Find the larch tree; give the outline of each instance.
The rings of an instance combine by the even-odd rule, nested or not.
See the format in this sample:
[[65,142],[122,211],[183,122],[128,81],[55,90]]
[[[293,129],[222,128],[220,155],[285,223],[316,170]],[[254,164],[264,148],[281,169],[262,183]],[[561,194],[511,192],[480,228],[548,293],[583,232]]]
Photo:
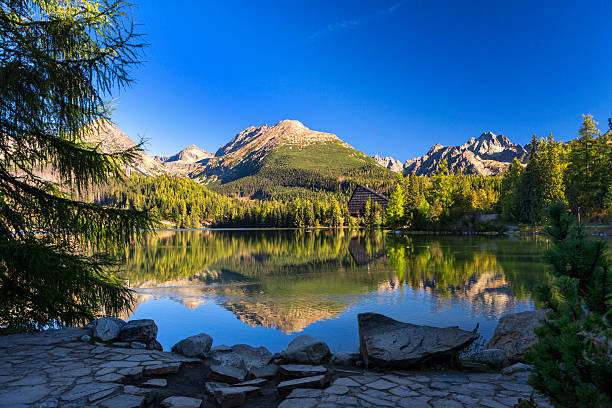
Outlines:
[[399,180],[391,194],[386,210],[386,220],[389,227],[394,228],[400,227],[404,219],[404,215],[405,195],[401,180],[400,182]]
[[109,102],[112,92],[127,86],[131,81],[130,70],[138,61],[142,43],[131,20],[131,7],[123,1],[51,0],[2,0],[0,4],[0,327],[10,330],[39,329],[52,325],[71,325],[83,323],[102,313],[114,315],[131,303],[131,293],[114,272],[118,265],[109,252],[129,242],[153,224],[148,212],[104,207],[75,199],[94,185],[106,183],[125,174],[125,165],[136,157],[139,146],[125,150],[102,151],[92,138],[111,115]]

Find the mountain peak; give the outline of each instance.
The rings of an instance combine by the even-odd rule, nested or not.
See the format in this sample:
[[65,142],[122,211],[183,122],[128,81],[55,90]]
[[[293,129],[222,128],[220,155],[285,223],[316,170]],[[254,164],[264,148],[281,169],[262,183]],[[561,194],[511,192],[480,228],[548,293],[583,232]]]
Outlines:
[[450,170],[470,174],[493,175],[498,174],[510,164],[513,159],[522,157],[526,152],[522,146],[511,142],[507,137],[488,131],[483,133],[477,138],[471,138],[463,145],[445,147],[439,144],[434,145],[425,156],[420,157],[407,161],[404,165],[404,172],[420,175],[432,174],[442,160],[447,160]]
[[205,151],[194,144],[192,144],[170,157],[161,159],[164,163],[173,162],[177,162],[194,163],[207,158],[213,157],[213,155]]
[[346,144],[339,139],[336,135],[312,130],[307,127],[299,121],[286,119],[279,122],[273,127],[266,125],[257,127],[251,126],[237,134],[229,143],[223,146],[217,151],[216,156],[238,156],[242,157],[254,153],[261,153],[278,148],[282,145],[288,145],[305,146],[316,143],[335,142],[340,142]]

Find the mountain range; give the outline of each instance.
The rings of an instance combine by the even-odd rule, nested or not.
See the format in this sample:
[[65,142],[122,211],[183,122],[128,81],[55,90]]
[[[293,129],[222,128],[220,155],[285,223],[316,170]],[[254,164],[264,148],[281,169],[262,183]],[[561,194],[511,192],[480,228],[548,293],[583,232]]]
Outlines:
[[[213,154],[192,145],[171,156],[151,156],[143,152],[131,169],[144,175],[168,174],[191,178],[201,183],[243,195],[265,195],[265,187],[278,189],[300,187],[313,190],[322,189],[345,178],[349,175],[377,172],[400,172],[404,174],[429,175],[435,172],[442,160],[446,160],[450,169],[454,172],[487,176],[498,175],[516,158],[520,159],[528,152],[525,147],[511,142],[507,137],[489,132],[482,133],[478,138],[471,138],[464,144],[456,146],[434,145],[425,155],[402,162],[391,157],[369,156],[357,150],[333,134],[311,130],[296,120],[284,120],[274,125],[252,126],[242,131]],[[100,139],[118,146],[131,146],[135,143],[125,134],[109,123],[103,127]]]

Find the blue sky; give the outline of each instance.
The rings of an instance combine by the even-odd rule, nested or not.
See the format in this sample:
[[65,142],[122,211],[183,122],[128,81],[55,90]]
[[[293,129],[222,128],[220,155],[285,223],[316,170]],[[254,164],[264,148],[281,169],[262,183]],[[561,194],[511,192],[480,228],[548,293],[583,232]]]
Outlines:
[[402,161],[425,153],[432,144],[456,145],[487,131],[504,134],[517,143],[527,143],[534,132],[542,138],[551,132],[563,142],[576,136],[582,113],[592,113],[600,122],[600,128],[607,128],[607,118],[612,115],[612,1],[384,1],[186,1],[136,0],[135,18],[150,45],[145,52],[145,62],[132,73],[137,82],[116,96],[114,120],[132,139],[147,138],[149,153],[170,155],[192,143],[212,152],[249,125],[274,124],[283,119],[296,119],[315,130],[331,132],[368,154],[390,155]]

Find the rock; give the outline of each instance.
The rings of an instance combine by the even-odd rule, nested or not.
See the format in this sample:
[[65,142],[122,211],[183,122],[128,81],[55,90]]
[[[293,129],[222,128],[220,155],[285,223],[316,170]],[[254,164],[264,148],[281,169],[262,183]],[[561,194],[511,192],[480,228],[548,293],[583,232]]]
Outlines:
[[164,351],[163,350],[163,346],[156,340],[154,340],[148,343],[146,348],[150,350]]
[[460,366],[462,370],[474,372],[486,372],[490,369],[489,368],[486,364],[479,363],[471,361],[460,360]]
[[212,365],[219,365],[232,367],[241,369],[246,371],[247,368],[244,360],[241,355],[235,352],[231,348],[219,347],[214,347],[209,353],[208,358]]
[[244,387],[235,387],[217,388],[214,392],[215,398],[221,407],[224,408],[238,407],[244,404],[247,394],[258,392],[260,389],[257,387],[253,387],[248,386]]
[[509,364],[509,362],[505,352],[500,349],[487,349],[474,353],[470,358],[475,362],[485,364],[494,367],[503,367]]
[[89,324],[93,324],[93,337],[98,339],[104,342],[109,341],[116,339],[119,335],[121,329],[126,323],[122,319],[111,317],[107,317],[98,319]]
[[400,322],[382,315],[374,313],[364,313],[358,315],[359,336],[361,354],[366,366],[392,367],[405,368],[431,361],[449,361],[456,357],[457,353],[478,338],[478,334],[454,327],[442,328],[416,325]]
[[521,363],[516,363],[503,369],[501,372],[504,375],[511,375],[515,373],[522,372],[528,372],[532,370],[532,366],[530,365],[525,364]]
[[211,376],[212,379],[232,384],[242,382],[246,379],[247,371],[243,368],[239,368],[231,366],[223,365],[210,365]]
[[102,401],[99,405],[99,407],[104,408],[139,408],[143,405],[145,397],[141,396],[133,395],[125,395],[117,395],[109,399]]
[[126,323],[121,329],[119,334],[119,338],[121,341],[136,342],[148,343],[156,339],[158,328],[154,321],[150,319],[142,319],[140,320],[133,320]]
[[286,364],[288,365],[281,365],[279,368],[280,373],[287,376],[294,377],[309,377],[317,375],[325,374],[329,371],[324,366],[300,365]]
[[165,408],[200,408],[202,405],[202,400],[194,398],[181,396],[173,396],[164,399],[161,403],[161,406]]
[[247,386],[252,386],[259,387],[263,385],[268,382],[268,380],[263,378],[256,378],[258,379],[254,379],[235,384],[232,386],[236,387]]
[[269,363],[272,358],[272,354],[267,348],[263,347],[254,347],[244,344],[238,344],[231,347],[232,351],[242,357],[247,370],[257,367],[261,367],[265,366]]
[[296,388],[321,388],[327,383],[327,379],[325,375],[318,375],[316,376],[308,377],[285,381],[282,382],[277,385],[277,391],[282,394],[287,393]]
[[130,347],[130,343],[128,342],[113,342],[113,346],[116,347],[126,348]]
[[275,377],[277,373],[278,369],[278,365],[274,364],[269,364],[262,367],[254,367],[249,370],[249,377],[256,378],[262,378],[269,379]]
[[130,343],[129,342],[130,348],[137,349],[146,349],[147,347],[148,346],[144,343],[136,341],[134,341]]
[[143,370],[143,375],[163,375],[173,373],[177,373],[180,368],[180,363],[176,363],[163,363],[152,365],[145,366]]
[[165,379],[151,379],[141,384],[144,386],[155,387],[162,388],[167,386],[167,380]]
[[343,352],[337,352],[332,355],[330,359],[330,364],[341,366],[353,366],[361,358],[359,353]]
[[81,337],[81,341],[89,343],[91,341],[92,337],[88,335],[85,335]]
[[524,353],[537,343],[537,337],[534,332],[535,328],[541,325],[544,318],[547,312],[546,310],[536,310],[504,315],[500,319],[491,339],[486,346],[486,349],[499,349],[503,350],[511,361],[524,361],[523,357]]
[[209,335],[204,333],[201,333],[196,335],[188,337],[180,341],[173,346],[171,350],[176,353],[189,357],[194,357],[205,358],[208,352],[211,348],[213,340]]
[[218,388],[225,388],[229,386],[230,385],[226,383],[209,381],[205,383],[205,389],[208,394],[212,396],[214,396],[214,391]]
[[292,341],[289,344],[286,350],[281,353],[281,357],[285,360],[295,363],[312,364],[321,364],[327,361],[330,355],[330,351],[328,345],[321,340],[307,334],[304,334],[297,337]]

